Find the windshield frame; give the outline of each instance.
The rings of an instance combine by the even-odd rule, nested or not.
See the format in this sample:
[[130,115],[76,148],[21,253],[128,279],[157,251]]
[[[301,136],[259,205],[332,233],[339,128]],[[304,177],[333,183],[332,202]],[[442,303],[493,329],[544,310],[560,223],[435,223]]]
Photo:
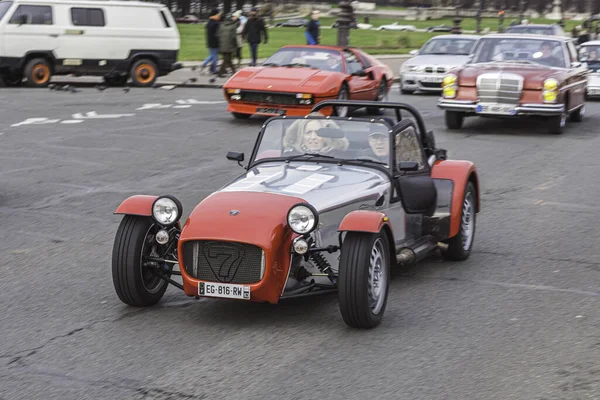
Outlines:
[[[8,12],[14,4],[14,1],[10,0],[6,1],[0,1],[0,22],[2,22],[8,13]],[[4,13],[1,12],[1,8],[3,4],[8,4]]]
[[272,121],[280,119],[296,121],[294,120],[310,119],[340,121],[354,121],[368,123],[380,123],[386,125],[390,133],[388,138],[389,154],[388,166],[372,162],[355,159],[350,159],[318,157],[304,159],[300,157],[291,161],[318,163],[331,163],[348,165],[372,168],[380,171],[384,173],[392,180],[394,175],[394,163],[393,144],[394,136],[391,132],[393,128],[386,119],[360,118],[352,117],[351,120],[346,117],[320,116],[292,117],[280,116],[276,116],[270,118],[264,122],[258,135],[248,162],[247,171],[263,163],[276,162],[285,163],[290,156],[284,156],[263,158],[256,160],[259,148],[264,136],[267,127]]
[[[524,41],[522,40],[545,42],[552,42],[559,43],[562,50],[563,66],[557,67],[546,65],[540,63],[534,62],[530,65],[534,65],[545,68],[562,69],[568,69],[570,64],[570,58],[565,41],[560,39],[556,39],[556,36],[542,37],[531,37],[518,35],[499,36],[490,36],[481,38],[477,43],[468,63],[472,65],[495,63],[492,61],[476,61],[484,48],[484,46],[489,46],[490,42],[505,40]],[[498,61],[498,63],[507,62],[508,64],[508,61]]]
[[435,56],[435,55],[442,56],[468,56],[472,54],[477,45],[478,39],[472,38],[458,38],[455,40],[468,41],[474,42],[473,43],[470,50],[467,54],[461,53],[424,53],[423,50],[425,47],[436,41],[446,40],[443,35],[441,36],[437,36],[427,41],[421,48],[418,55],[422,55]]
[[[327,53],[338,55],[340,59],[340,71],[333,71],[321,68],[310,66],[310,68],[316,69],[320,71],[346,73],[347,68],[346,61],[343,51],[335,49],[314,47],[310,47],[299,45],[297,46],[290,46],[282,47],[272,54],[259,65],[263,66],[274,61],[269,61],[278,54],[283,53],[288,51],[292,52],[309,51]],[[283,65],[277,64],[280,68]]]

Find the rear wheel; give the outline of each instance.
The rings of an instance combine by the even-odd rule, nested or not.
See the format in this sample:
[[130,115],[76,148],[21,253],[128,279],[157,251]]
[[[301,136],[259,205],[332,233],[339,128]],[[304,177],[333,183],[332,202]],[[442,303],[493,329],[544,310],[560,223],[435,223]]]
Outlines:
[[460,218],[460,226],[458,234],[446,241],[448,248],[443,254],[445,259],[455,261],[461,261],[469,258],[474,240],[476,225],[476,193],[474,184],[469,181],[464,192]]
[[[347,117],[349,113],[349,107],[345,106],[336,106],[335,108],[334,106],[335,115],[339,117]],[[349,94],[348,87],[344,84],[343,84],[338,94],[338,100],[348,100],[349,98]]]
[[251,115],[250,114],[246,114],[234,112],[232,112],[232,115],[237,119],[247,119],[251,117]]
[[[114,288],[120,300],[129,305],[139,307],[145,307],[154,305],[162,298],[167,288],[168,283],[155,275],[149,267],[144,266],[143,257],[151,254],[161,256],[157,251],[158,244],[154,239],[156,233],[159,229],[150,217],[146,217],[126,215],[119,226],[114,243],[112,261],[112,272]],[[170,276],[169,272],[163,272],[166,276]]]
[[155,82],[158,76],[158,70],[156,64],[152,60],[146,59],[141,59],[133,63],[130,73],[130,76],[134,85],[140,87],[148,87],[152,86]]
[[338,285],[338,294],[340,311],[345,322],[348,326],[356,328],[372,328],[380,324],[386,307],[390,277],[390,254],[388,240],[384,232],[374,233],[348,232],[344,240],[340,262]]
[[[387,82],[385,78],[383,78],[378,88],[378,91],[376,96],[375,101],[382,102],[388,102],[388,93]],[[385,108],[368,108],[367,111],[370,114],[381,115],[385,114]]]
[[46,87],[49,85],[52,75],[52,71],[50,63],[46,59],[42,58],[36,58],[29,61],[26,65],[24,69],[24,74],[27,80],[27,86],[32,87],[39,88]]
[[461,129],[463,125],[464,119],[464,113],[453,111],[445,111],[445,122],[448,129],[455,130]]

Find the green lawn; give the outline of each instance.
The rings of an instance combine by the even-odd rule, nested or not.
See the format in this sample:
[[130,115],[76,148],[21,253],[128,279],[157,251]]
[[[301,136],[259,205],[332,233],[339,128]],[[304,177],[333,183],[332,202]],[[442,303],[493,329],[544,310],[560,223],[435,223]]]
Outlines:
[[[350,46],[362,48],[370,54],[407,54],[410,50],[419,48],[429,39],[442,33],[407,32],[389,31],[359,30],[353,29],[350,33]],[[179,61],[191,61],[202,60],[208,56],[208,52],[206,48],[204,25],[180,24],[179,28],[182,42]],[[259,58],[268,57],[284,45],[292,44],[305,44],[304,30],[300,28],[270,28],[269,33],[269,40],[267,44],[259,46]],[[452,26],[453,22],[451,18],[437,20],[423,21],[411,21],[397,20],[398,24],[413,25],[419,28],[444,24]],[[335,45],[337,40],[337,29],[321,29],[321,43]],[[489,28],[495,31],[498,27],[498,18],[487,18],[482,20],[482,29]],[[476,22],[474,18],[466,18],[460,23],[463,30],[476,30]],[[371,18],[370,23],[376,27],[396,21],[395,19]],[[581,21],[567,21],[565,29],[568,33],[573,26],[581,23]],[[321,23],[325,26],[330,26],[336,18],[322,18]],[[531,23],[553,23],[553,21],[542,19],[533,19]],[[245,46],[242,54],[245,59],[249,57],[249,47]],[[506,18],[504,22],[505,29],[510,23],[511,19]],[[362,22],[361,17],[358,22]]]

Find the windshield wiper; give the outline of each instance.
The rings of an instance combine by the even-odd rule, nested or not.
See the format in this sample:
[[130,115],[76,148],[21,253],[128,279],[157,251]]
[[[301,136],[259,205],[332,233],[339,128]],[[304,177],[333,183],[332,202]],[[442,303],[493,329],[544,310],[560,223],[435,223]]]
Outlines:
[[318,153],[302,153],[304,154],[300,154],[292,156],[286,158],[286,162],[297,159],[303,157],[307,157],[311,158],[318,157],[330,159],[335,159],[336,157],[331,156],[327,155],[323,155]]
[[262,66],[279,66],[279,64],[272,62],[266,62],[268,63],[263,63]]
[[367,162],[376,164],[383,165],[387,166],[388,164],[385,162],[383,162],[366,158],[362,158],[358,157],[360,158],[346,159],[340,159],[340,162],[352,162],[357,161],[363,163]]
[[283,67],[306,67],[313,68],[310,65],[301,63],[290,63],[281,65]]

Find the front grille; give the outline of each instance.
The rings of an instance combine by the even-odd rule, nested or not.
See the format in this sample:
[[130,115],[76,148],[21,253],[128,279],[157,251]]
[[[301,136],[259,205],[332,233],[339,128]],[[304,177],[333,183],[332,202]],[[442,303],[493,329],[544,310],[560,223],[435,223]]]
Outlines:
[[259,282],[264,274],[264,253],[260,247],[249,244],[233,242],[200,240],[185,242],[183,246],[183,259],[186,272],[194,278],[207,281],[240,284],[247,284]]
[[523,82],[522,76],[513,74],[507,74],[503,73],[499,74],[494,73],[492,74],[484,74],[479,77],[477,81],[477,86],[479,101],[486,103],[515,104],[518,104],[521,97]]
[[440,88],[441,90],[442,85],[441,83],[429,82],[420,82],[420,83],[423,87],[430,88]]
[[241,101],[256,103],[269,104],[294,105],[298,105],[296,94],[276,93],[270,92],[248,91],[241,91]]
[[426,67],[425,70],[426,73],[444,73],[446,72],[446,68],[442,67]]

